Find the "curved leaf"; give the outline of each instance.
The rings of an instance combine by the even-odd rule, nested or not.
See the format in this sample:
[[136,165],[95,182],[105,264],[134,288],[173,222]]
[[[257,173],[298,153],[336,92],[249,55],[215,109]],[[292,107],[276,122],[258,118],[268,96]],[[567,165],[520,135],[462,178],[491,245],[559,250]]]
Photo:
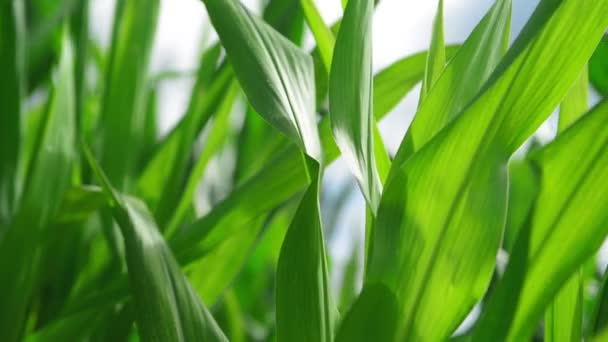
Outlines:
[[371,0],[351,0],[347,5],[335,47],[330,76],[329,93],[332,130],[335,140],[360,187],[366,200],[375,215],[382,190],[382,186],[378,172],[374,155],[374,143],[373,128],[374,124],[372,94],[373,85],[372,66],[372,39],[371,30],[373,10],[373,4]]
[[143,341],[228,341],[186,278],[162,237],[150,213],[144,203],[133,197],[121,196],[115,191],[89,151],[85,149],[85,154],[94,173],[106,192],[107,200],[112,208],[113,215],[120,227],[124,238],[126,257],[131,293],[135,301],[138,328]]

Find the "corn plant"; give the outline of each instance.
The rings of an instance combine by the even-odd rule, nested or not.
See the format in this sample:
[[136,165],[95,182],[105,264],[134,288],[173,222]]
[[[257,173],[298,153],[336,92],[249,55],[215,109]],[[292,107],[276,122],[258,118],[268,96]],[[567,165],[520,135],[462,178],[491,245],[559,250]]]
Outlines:
[[[161,0],[117,0],[110,50],[104,51],[89,36],[89,0],[4,0],[0,8],[0,341],[268,341],[529,341],[608,341],[608,279],[595,271],[595,256],[608,232],[608,104],[605,98],[589,109],[589,84],[602,96],[608,96],[608,0],[541,0],[525,27],[510,45],[512,0],[497,0],[462,45],[445,45],[442,0],[438,1],[429,50],[402,58],[375,75],[372,66],[372,23],[377,0],[343,0],[343,17],[331,26],[324,22],[313,0],[269,0],[258,17],[236,0],[202,0],[219,40],[202,51],[188,107],[178,124],[166,136],[157,135],[157,86],[168,75],[150,75],[149,64]],[[320,212],[323,171],[342,155],[366,203],[363,267],[359,267],[356,248],[336,291],[331,286],[336,268],[327,254],[330,230]],[[377,124],[420,82],[419,107],[395,155],[388,154]],[[558,136],[544,145],[532,136],[558,107]],[[215,162],[229,186],[222,191],[209,175]],[[454,333],[475,306],[481,312],[470,328]],[[301,47],[306,26],[317,45],[311,52]],[[202,183],[211,208],[201,212],[197,189]],[[232,156],[234,167],[220,161],[226,153]]]

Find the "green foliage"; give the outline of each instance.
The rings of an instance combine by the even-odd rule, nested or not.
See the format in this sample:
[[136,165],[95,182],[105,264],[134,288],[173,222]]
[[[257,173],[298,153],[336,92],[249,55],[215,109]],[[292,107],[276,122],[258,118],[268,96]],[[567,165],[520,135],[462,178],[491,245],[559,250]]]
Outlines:
[[[608,0],[543,0],[513,44],[509,47],[512,0],[497,0],[461,46],[444,44],[444,1],[438,0],[429,50],[402,58],[374,75],[372,68],[372,23],[377,0],[341,1],[345,16],[332,26],[324,22],[313,0],[269,0],[259,18],[237,0],[202,0],[219,40],[203,49],[187,109],[177,125],[164,137],[157,136],[157,82],[167,76],[150,77],[148,67],[161,1],[118,0],[109,51],[98,48],[89,35],[89,0],[56,2],[9,0],[0,5],[0,336],[0,341],[378,341],[526,341],[541,333],[546,341],[604,340],[608,334],[608,276],[596,295],[584,291],[596,276],[587,270],[608,232],[608,102],[605,98],[589,110],[589,87],[606,96]],[[343,271],[326,250],[345,197],[336,195],[325,207],[323,171],[342,154],[367,203],[365,241],[356,244]],[[422,83],[418,110],[394,158],[389,157],[377,125],[418,83]],[[515,153],[559,105],[558,137],[543,146],[535,139],[524,153]],[[482,312],[469,331],[456,338],[453,333],[476,304]],[[306,24],[317,45],[310,53],[302,48]],[[497,264],[497,255],[508,256],[506,265]],[[323,223],[321,209],[333,211]],[[213,183],[220,177],[227,187]],[[234,169],[222,163],[230,159]],[[201,200],[209,205],[201,212]]]

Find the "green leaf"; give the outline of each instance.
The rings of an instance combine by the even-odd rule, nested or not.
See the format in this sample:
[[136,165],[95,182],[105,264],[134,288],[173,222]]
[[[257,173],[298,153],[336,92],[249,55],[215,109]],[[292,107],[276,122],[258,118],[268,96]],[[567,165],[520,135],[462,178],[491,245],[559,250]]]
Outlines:
[[[590,56],[595,44],[608,24],[608,17],[603,15],[608,8],[608,1],[581,3],[575,0],[557,1],[546,0],[541,3],[524,30],[476,99],[455,119],[401,166],[393,179],[388,180],[378,214],[376,233],[372,242],[366,283],[384,283],[395,293],[400,303],[402,319],[397,335],[399,339],[415,339],[442,340],[450,335],[485,292],[493,272],[496,254],[502,237],[506,212],[507,182],[507,163],[512,154],[549,115],[565,94]],[[433,103],[431,97],[440,84],[441,78],[424,103]],[[584,25],[580,25],[580,16],[587,18]],[[559,63],[564,67],[554,68],[553,63]]]
[[[239,186],[222,201],[209,213],[186,227],[171,239],[171,245],[178,254],[178,258],[183,262],[194,260],[241,227],[245,226],[261,215],[275,208],[305,189],[310,179],[303,166],[299,151],[296,147],[292,145],[282,150],[255,175]],[[426,53],[420,53],[403,58],[377,75],[374,96],[374,103],[388,104],[378,107],[387,111],[375,110],[376,119],[382,119],[390,109],[389,103],[399,101],[397,92],[388,93],[391,101],[383,100],[385,94],[381,90],[393,88],[388,85],[401,85],[402,89],[398,93],[403,96],[419,82],[423,76],[426,58]],[[324,153],[324,160],[328,163],[334,162],[340,154],[332,137],[329,117],[325,117],[319,125],[319,129]]]
[[58,213],[56,215],[55,222],[62,223],[70,223],[83,222],[93,213],[105,206],[105,198],[100,188],[95,186],[79,186],[70,188],[64,193]]
[[316,127],[315,104],[314,69],[311,57],[306,54],[260,19],[252,15],[241,4],[234,0],[204,0],[208,13],[224,47],[237,77],[252,107],[266,120],[300,146],[309,155],[318,160],[322,159],[318,133]]
[[175,211],[169,223],[165,234],[169,236],[176,231],[192,204],[196,188],[205,173],[208,164],[211,159],[225,143],[229,135],[231,112],[239,90],[238,84],[233,82],[223,97],[222,102],[219,107],[213,125],[207,138],[202,152],[187,180],[187,182]]
[[317,43],[317,48],[327,72],[329,75],[332,61],[335,39],[332,32],[324,22],[315,5],[313,0],[300,0],[300,4],[304,13],[307,22],[314,36]]
[[460,113],[479,92],[494,70],[503,56],[507,46],[509,38],[511,17],[511,0],[498,0],[473,31],[469,37],[448,64],[420,107],[404,138],[394,159],[392,171],[398,169],[413,153],[417,151],[429,141]]
[[[277,267],[276,304],[277,341],[313,341],[328,342],[333,340],[333,310],[328,287],[328,273],[326,255],[318,201],[319,179],[314,179],[304,196],[287,231],[281,250]],[[320,167],[312,159],[308,157],[309,169],[313,175],[319,173],[314,169]]]
[[[582,328],[583,324],[582,307],[583,296],[582,289],[583,284],[582,273],[580,270],[574,274],[563,287],[557,295],[547,310],[545,316],[545,340],[550,342],[568,340],[577,341],[582,339]],[[572,87],[562,102],[560,112],[558,130],[558,134],[562,133],[588,111],[588,89],[589,85],[587,68],[583,68],[581,74]]]
[[145,112],[147,88],[147,69],[158,17],[160,0],[144,1],[120,0],[117,4],[115,16],[115,20],[109,64],[101,107],[101,120],[104,124],[100,126],[100,150],[101,162],[109,177],[119,189],[129,189],[136,170],[137,162],[141,156],[141,144],[144,133]]
[[0,8],[0,77],[0,102],[2,106],[2,115],[0,115],[0,236],[2,235],[12,216],[14,209],[17,169],[19,154],[21,125],[20,121],[24,83],[24,55],[24,31],[25,19],[24,2],[17,0],[3,2]]
[[430,48],[426,63],[425,76],[422,84],[420,98],[420,103],[423,102],[430,89],[436,82],[444,70],[446,62],[446,58],[444,38],[443,10],[444,8],[443,0],[439,0],[436,16],[434,20]]
[[106,192],[107,200],[112,208],[114,218],[118,223],[124,238],[127,264],[131,293],[134,299],[139,333],[144,341],[192,341],[196,340],[215,341],[228,341],[223,333],[186,278],[162,237],[150,213],[144,203],[135,198],[118,195],[88,150],[85,148],[85,154],[96,177]]
[[398,317],[399,310],[397,299],[391,290],[381,284],[374,284],[370,286],[366,286],[342,323],[336,338],[337,342],[363,342],[372,340],[383,341],[394,341],[396,328],[398,324],[399,315]]
[[594,86],[597,91],[604,96],[608,96],[608,35],[604,35],[604,37],[596,49],[589,63],[589,78],[591,82]]
[[[297,211],[283,243],[277,271],[277,340],[286,341],[303,340],[330,341],[333,335],[327,276],[327,264],[318,203],[318,193],[321,156],[321,148],[316,123],[315,108],[314,70],[311,58],[276,32],[271,27],[252,15],[236,1],[205,0],[205,5],[242,87],[252,106],[257,112],[280,131],[294,141],[306,154],[306,175],[313,179]],[[260,84],[259,79],[266,81]]]
[[[429,58],[426,50],[399,60],[381,71],[374,77],[374,98],[373,100],[374,116],[379,119],[392,110],[403,98],[424,76],[426,65],[426,60]],[[446,48],[446,57],[449,59],[453,57],[461,47],[458,45],[448,45]]]
[[[541,188],[535,207],[516,243],[511,259],[519,262],[511,261],[503,277],[480,319],[476,335],[477,340],[484,341],[489,336],[503,336],[509,341],[520,341],[531,335],[545,308],[564,285],[578,270],[583,263],[596,252],[607,232],[606,223],[608,217],[603,205],[608,199],[608,189],[604,177],[608,169],[608,154],[605,149],[608,144],[608,133],[604,128],[608,122],[608,102],[604,101],[550,144],[532,154],[530,159],[541,172]],[[574,11],[577,6],[569,8]]]
[[0,330],[5,341],[18,341],[23,331],[28,307],[34,293],[37,288],[36,284],[42,262],[41,257],[42,247],[50,228],[50,224],[57,212],[61,197],[70,184],[73,164],[75,156],[74,150],[75,138],[73,59],[72,46],[64,29],[62,51],[57,69],[57,77],[53,87],[42,132],[37,145],[30,172],[17,213],[8,230],[0,238],[0,278],[7,280],[0,283]]
[[372,95],[373,87],[372,60],[372,34],[371,30],[373,10],[373,4],[371,0],[351,0],[347,5],[336,43],[330,77],[329,93],[332,130],[335,140],[360,187],[367,202],[375,215],[382,190],[382,186],[378,172],[374,155],[374,146],[373,127],[374,123]]
[[187,174],[187,169],[194,147],[195,139],[221,104],[222,98],[233,80],[232,71],[227,65],[216,71],[216,66],[221,50],[219,44],[206,51],[202,56],[196,83],[191,93],[191,99],[185,115],[177,125],[159,145],[144,169],[137,183],[137,192],[150,206],[161,223],[167,221],[173,213],[182,191],[182,180]]

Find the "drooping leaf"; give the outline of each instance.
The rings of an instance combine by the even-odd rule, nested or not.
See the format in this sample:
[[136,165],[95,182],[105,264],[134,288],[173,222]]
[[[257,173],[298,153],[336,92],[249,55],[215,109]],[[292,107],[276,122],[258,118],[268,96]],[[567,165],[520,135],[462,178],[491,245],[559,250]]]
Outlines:
[[[530,336],[548,304],[569,279],[575,274],[583,263],[599,248],[606,233],[607,212],[603,206],[608,198],[608,189],[603,177],[608,171],[608,154],[606,150],[608,135],[604,128],[608,122],[608,102],[604,101],[550,144],[534,153],[530,158],[541,172],[541,188],[535,207],[517,241],[511,259],[520,262],[510,262],[504,276],[481,317],[476,333],[476,340],[483,341],[489,336],[502,337],[509,341],[519,341]],[[583,148],[586,153],[576,153]]]
[[[194,222],[171,239],[171,246],[179,253],[177,258],[183,261],[196,259],[196,255],[200,255],[240,227],[247,224],[259,216],[278,206],[304,189],[309,182],[307,174],[303,167],[299,152],[295,146],[289,146],[280,152],[256,174],[230,194],[208,214]],[[391,103],[395,105],[399,101],[398,94],[405,96],[423,77],[426,57],[426,53],[420,53],[401,59],[380,73],[375,80],[374,102],[385,104],[375,109],[375,116],[378,120],[384,117],[391,108]],[[324,160],[329,163],[335,160],[340,154],[332,137],[329,117],[325,117],[319,125],[319,129],[324,155]],[[397,88],[390,85],[400,85],[399,92],[384,93],[383,90]],[[384,100],[386,94],[390,101]]]
[[0,282],[0,330],[4,341],[18,341],[22,337],[28,305],[37,287],[37,281],[40,269],[42,248],[46,236],[50,233],[50,225],[58,209],[61,197],[70,184],[72,168],[75,155],[74,151],[75,137],[73,59],[72,47],[67,35],[67,30],[64,30],[62,51],[57,69],[57,78],[52,90],[42,131],[38,141],[28,177],[17,213],[10,226],[0,240],[0,278],[8,281]]
[[[400,303],[402,319],[397,333],[398,339],[417,339],[441,340],[449,336],[483,295],[492,275],[505,220],[507,183],[506,166],[511,155],[549,115],[565,94],[590,56],[595,44],[608,24],[608,18],[602,15],[608,8],[608,1],[588,2],[547,0],[541,3],[519,37],[475,100],[455,119],[402,165],[393,179],[389,179],[379,211],[366,283],[384,283],[394,292]],[[545,57],[564,66],[558,70],[545,62]],[[439,86],[441,78],[424,103],[432,103],[431,97]],[[585,25],[580,25],[580,15],[588,18]]]
[[329,92],[332,130],[335,140],[360,187],[367,202],[375,215],[382,190],[382,186],[378,172],[374,155],[374,145],[373,128],[374,124],[372,94],[373,88],[371,32],[373,5],[372,0],[351,0],[347,5],[336,43],[331,70]]
[[277,310],[277,338],[281,341],[330,341],[333,336],[331,302],[329,297],[326,255],[318,203],[319,179],[322,166],[322,154],[315,114],[315,97],[314,70],[311,58],[265,23],[251,14],[237,1],[205,0],[204,2],[241,85],[252,107],[271,124],[297,144],[304,153],[303,158],[307,178],[312,180],[288,229],[278,262],[276,300]]
[[162,237],[150,213],[144,203],[135,198],[121,195],[116,192],[88,150],[85,150],[86,157],[98,180],[106,192],[107,200],[112,208],[114,218],[118,223],[124,238],[131,293],[134,299],[139,332],[143,340],[156,341],[189,341],[194,340],[217,341],[228,341],[223,333],[186,278]]
[[321,150],[314,111],[315,107],[315,94],[313,65],[310,57],[261,20],[254,16],[237,1],[204,0],[208,13],[224,47],[237,77],[250,103],[261,116],[297,144],[309,155],[318,160],[321,160]]

